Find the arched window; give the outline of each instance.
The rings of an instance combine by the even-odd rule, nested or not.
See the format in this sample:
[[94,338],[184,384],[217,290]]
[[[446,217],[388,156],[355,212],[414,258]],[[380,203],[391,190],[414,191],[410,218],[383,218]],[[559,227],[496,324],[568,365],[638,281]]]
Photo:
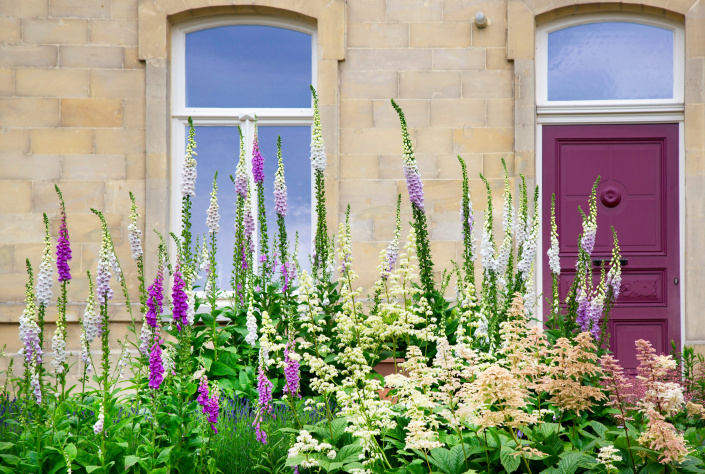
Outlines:
[[537,105],[574,104],[578,105],[651,104],[683,104],[683,30],[676,23],[646,16],[624,15],[614,13],[571,17],[537,27]]
[[269,236],[274,236],[273,180],[277,165],[276,138],[281,135],[290,209],[295,211],[287,213],[287,227],[292,238],[298,230],[303,256],[310,252],[306,243],[311,242],[311,175],[309,159],[313,114],[309,85],[316,85],[316,26],[302,21],[278,19],[256,16],[229,16],[196,20],[174,25],[172,40],[171,108],[172,152],[172,223],[180,225],[180,175],[188,133],[187,117],[192,117],[196,128],[198,175],[193,210],[194,235],[206,233],[205,214],[215,171],[219,171],[218,179],[221,222],[218,263],[221,288],[227,288],[233,260],[235,210],[236,194],[228,175],[234,175],[240,152],[240,140],[236,126],[242,127],[246,154],[249,165],[256,124],[261,152],[265,159],[265,196],[267,200]]

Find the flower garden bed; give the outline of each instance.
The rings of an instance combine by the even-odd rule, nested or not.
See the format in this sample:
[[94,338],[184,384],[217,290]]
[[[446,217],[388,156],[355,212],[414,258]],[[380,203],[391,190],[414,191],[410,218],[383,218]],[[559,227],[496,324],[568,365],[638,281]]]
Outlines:
[[[401,241],[401,195],[397,201],[397,225],[388,247],[379,254],[378,279],[368,296],[357,287],[349,218],[333,236],[326,227],[324,176],[326,162],[315,93],[312,156],[316,201],[316,234],[310,270],[302,269],[286,229],[287,201],[281,147],[274,188],[277,226],[270,241],[265,217],[263,160],[256,139],[250,170],[243,150],[232,181],[237,192],[237,219],[231,288],[218,288],[217,242],[220,231],[216,173],[207,216],[191,216],[197,174],[195,131],[191,127],[181,186],[183,226],[181,235],[161,236],[154,281],[146,281],[138,211],[133,197],[129,228],[131,249],[139,280],[139,315],[133,315],[126,279],[103,214],[94,211],[103,231],[94,287],[91,276],[83,321],[80,386],[67,387],[66,334],[67,287],[71,282],[69,223],[58,186],[62,217],[55,262],[47,216],[45,248],[36,278],[28,260],[27,306],[19,321],[23,345],[22,370],[9,368],[1,411],[0,472],[73,473],[143,472],[147,473],[240,472],[445,473],[703,473],[705,450],[705,362],[690,349],[670,355],[657,354],[647,341],[636,341],[640,365],[636,376],[627,375],[608,352],[606,331],[609,312],[621,289],[620,256],[616,232],[612,259],[594,284],[591,256],[597,231],[594,187],[584,220],[575,278],[565,301],[558,298],[558,238],[554,217],[549,260],[553,282],[546,325],[536,324],[536,299],[533,285],[539,227],[537,190],[531,193],[522,176],[515,199],[506,176],[501,240],[496,244],[489,182],[479,256],[465,165],[463,161],[462,262],[451,262],[441,281],[435,281],[428,233],[423,188],[402,110],[392,101],[400,117],[404,152],[402,165],[407,182],[413,219],[410,235]],[[110,358],[109,303],[119,290],[134,321],[116,364]],[[47,306],[56,303],[59,315],[49,365],[44,354],[43,323]],[[205,218],[210,232],[200,237],[191,234],[191,220]],[[384,378],[372,369],[388,358],[395,364]],[[58,298],[53,300],[54,262],[59,280]],[[101,360],[92,360],[91,344],[101,345]],[[256,239],[262,252],[256,263],[252,251]],[[173,256],[166,251],[169,236],[177,249]],[[476,256],[482,260],[482,272],[475,275]],[[256,229],[253,207],[261,217]],[[456,297],[446,297],[452,284]]]

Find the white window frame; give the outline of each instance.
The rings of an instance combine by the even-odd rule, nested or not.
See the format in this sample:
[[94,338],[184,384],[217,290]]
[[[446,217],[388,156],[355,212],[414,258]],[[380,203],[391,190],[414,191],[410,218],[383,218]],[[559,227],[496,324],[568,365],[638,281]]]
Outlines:
[[[256,123],[260,126],[313,126],[313,108],[230,108],[186,107],[185,47],[187,33],[224,26],[243,25],[269,26],[293,30],[311,35],[312,70],[311,75],[312,86],[317,87],[317,32],[314,25],[294,19],[278,18],[256,15],[221,15],[219,16],[200,18],[173,25],[171,47],[171,161],[171,184],[170,215],[172,216],[170,230],[178,234],[181,232],[181,204],[180,183],[186,148],[186,129],[188,118],[192,118],[194,126],[226,126],[242,128],[247,168],[251,169],[252,148]],[[233,160],[231,168],[234,172],[239,156],[239,149],[235,149],[232,154]],[[257,201],[252,199],[252,212],[257,225],[258,220]],[[248,171],[251,189],[256,189],[252,173]],[[259,256],[259,239],[255,239],[255,253]],[[311,195],[312,216],[314,216],[313,185]],[[312,218],[311,226],[313,231],[315,224]],[[254,266],[258,263],[255,257]]]
[[[566,110],[574,113],[579,110],[583,113],[598,113],[607,114],[634,111],[646,111],[643,107],[649,105],[650,111],[659,112],[672,112],[680,106],[681,111],[684,100],[684,30],[682,24],[666,18],[660,18],[647,15],[625,12],[610,12],[608,13],[580,14],[537,25],[536,32],[536,99],[539,112],[557,114]],[[547,78],[548,54],[548,34],[572,26],[603,22],[623,22],[643,24],[673,31],[673,97],[668,99],[592,100],[548,101],[548,82]]]
[[[543,125],[558,125],[640,123],[677,123],[679,128],[678,176],[679,190],[679,250],[680,270],[683,275],[686,269],[685,250],[685,153],[684,128],[684,72],[685,66],[684,27],[683,23],[642,14],[625,12],[611,12],[594,14],[581,14],[548,22],[537,26],[536,31],[535,73],[536,121],[535,140],[536,178],[541,194],[543,189],[542,131]],[[666,100],[643,99],[637,100],[581,101],[547,101],[547,59],[548,33],[571,26],[604,21],[636,22],[674,30],[674,98]],[[546,251],[543,247],[543,236],[537,241],[536,280],[536,290],[538,295],[548,294],[543,286],[543,260]],[[686,341],[685,334],[685,284],[680,284],[680,295],[681,350]],[[543,314],[545,301],[542,296],[538,298],[537,314]],[[548,222],[549,217],[542,214],[539,209],[542,226]],[[541,195],[539,202],[543,202],[545,196]]]

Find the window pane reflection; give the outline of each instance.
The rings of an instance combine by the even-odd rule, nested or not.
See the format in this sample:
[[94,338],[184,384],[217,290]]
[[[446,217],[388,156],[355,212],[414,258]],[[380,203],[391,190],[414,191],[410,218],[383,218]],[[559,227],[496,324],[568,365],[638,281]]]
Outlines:
[[277,168],[277,137],[281,134],[282,142],[282,151],[288,200],[288,206],[286,218],[287,233],[291,243],[290,247],[293,253],[296,232],[299,232],[299,259],[302,269],[310,269],[309,259],[312,237],[311,230],[312,214],[311,191],[312,190],[310,156],[311,128],[307,126],[285,127],[259,126],[258,133],[260,150],[264,158],[265,186],[265,198],[267,210],[267,225],[270,241],[272,241],[277,231],[273,191],[274,176]]
[[548,33],[548,100],[554,101],[573,100],[663,99],[673,98],[673,32],[666,29],[637,23],[619,22],[605,22],[579,25]]
[[283,28],[255,25],[231,25],[192,32],[186,35],[186,107],[214,107],[305,108],[312,106],[308,87],[311,83],[312,61],[311,35]]
[[[208,229],[206,223],[206,212],[209,206],[214,173],[218,170],[218,199],[220,219],[220,230],[217,236],[217,284],[220,289],[227,291],[231,288],[230,279],[232,268],[234,242],[234,230],[236,211],[236,193],[229,176],[234,175],[239,156],[239,135],[236,127],[196,126],[197,164],[196,196],[193,200],[192,213],[192,233],[194,241],[198,234],[201,243],[205,234],[207,239]],[[205,280],[201,279],[198,284],[205,287]],[[186,127],[186,137],[188,137],[188,127]]]

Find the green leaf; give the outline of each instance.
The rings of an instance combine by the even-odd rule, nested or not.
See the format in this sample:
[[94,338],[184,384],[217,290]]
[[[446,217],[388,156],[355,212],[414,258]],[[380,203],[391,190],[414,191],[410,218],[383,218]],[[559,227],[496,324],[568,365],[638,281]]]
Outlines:
[[156,461],[158,465],[159,464],[163,462],[166,463],[168,459],[173,446],[168,446],[161,451],[158,456]]
[[435,448],[431,450],[431,457],[428,459],[430,463],[439,468],[446,474],[455,474],[451,469],[451,454],[449,450],[445,448]]
[[639,472],[639,474],[660,474],[664,471],[664,467],[660,463],[650,462],[642,468]]
[[463,448],[463,444],[452,447],[450,451],[450,458],[449,467],[452,474],[459,474],[463,468],[465,464],[465,454]]
[[345,432],[345,430],[348,424],[347,419],[343,417],[334,419],[331,423],[331,427],[333,434],[333,441],[337,441]]
[[101,469],[101,466],[89,465],[91,466],[86,466],[86,471],[89,473],[93,472],[99,469]]
[[583,454],[579,452],[566,452],[561,455],[562,458],[557,467],[560,474],[574,474],[579,466],[581,460],[583,456]]
[[188,383],[187,388],[187,394],[189,397],[195,394],[197,390],[197,385],[194,383]]
[[150,470],[150,474],[166,474],[169,472],[167,467],[160,467],[162,468],[155,469],[151,471]]
[[362,450],[361,446],[357,445],[345,445],[338,451],[336,456],[335,461],[345,463],[343,464],[348,464],[359,461],[359,455]]
[[605,432],[609,429],[602,424],[596,421],[590,421],[589,424],[595,431],[599,436],[603,438],[606,436],[604,436]]
[[303,456],[300,455],[292,457],[287,457],[286,464],[286,466],[292,467],[300,465],[303,460],[307,459]]
[[75,445],[73,443],[70,443],[64,448],[64,452],[68,458],[69,462],[73,461],[76,457],[77,453],[77,449]]
[[[248,386],[249,384],[249,379],[246,372],[244,371],[240,371],[238,379],[240,384],[243,388]],[[234,372],[233,370],[233,375],[237,375]]]
[[544,423],[539,425],[536,431],[541,434],[544,439],[549,438],[553,434],[558,432],[560,424],[555,423]]
[[20,462],[20,458],[14,455],[6,454],[0,454],[0,458],[4,460],[7,463],[11,465],[16,465]]
[[[231,376],[236,377],[238,374],[232,369],[228,366],[221,363],[217,361],[213,361],[211,365],[210,370],[213,375],[220,376]],[[241,380],[243,375],[245,376],[245,380],[247,380],[245,372],[240,372],[240,376]]]
[[144,458],[132,455],[129,455],[125,457],[125,465],[124,470],[126,471],[135,464],[146,458]]
[[9,442],[0,442],[0,450],[5,450],[10,448],[14,446],[14,444]]
[[13,471],[12,471],[5,467],[1,466],[0,467],[0,472],[7,474],[14,474]]
[[508,474],[510,474],[516,470],[517,470],[520,464],[521,460],[520,456],[511,448],[505,445],[503,445],[500,450],[500,460],[503,467],[504,467]]

